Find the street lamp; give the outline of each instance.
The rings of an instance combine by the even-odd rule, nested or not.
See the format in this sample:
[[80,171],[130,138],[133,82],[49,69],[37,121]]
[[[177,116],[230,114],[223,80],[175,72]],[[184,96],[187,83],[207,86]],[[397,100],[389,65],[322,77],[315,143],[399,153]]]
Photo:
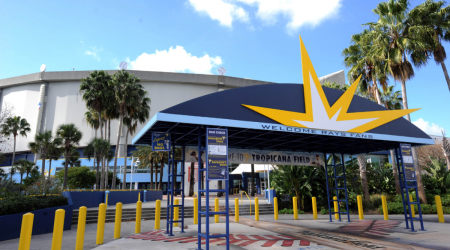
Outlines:
[[132,189],[132,179],[134,170],[133,165],[134,162],[134,167],[135,166],[137,167],[140,163],[139,158],[135,161],[134,161],[134,157],[132,158],[131,167],[131,172],[130,187],[130,192]]

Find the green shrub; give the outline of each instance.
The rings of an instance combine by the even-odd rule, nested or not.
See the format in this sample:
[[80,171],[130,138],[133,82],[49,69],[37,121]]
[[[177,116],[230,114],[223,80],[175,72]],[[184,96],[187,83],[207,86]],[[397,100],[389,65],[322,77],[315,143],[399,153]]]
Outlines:
[[[294,210],[292,209],[285,208],[281,210],[279,210],[279,214],[294,214]],[[305,214],[305,212],[300,210],[298,210],[298,214]]]
[[[404,209],[402,203],[389,203],[387,204],[388,208],[388,213],[391,214],[404,214]],[[421,204],[422,215],[423,214],[437,214],[437,209],[435,204]],[[450,214],[450,207],[444,207],[443,205],[443,210],[444,214]],[[418,215],[418,205],[413,205],[416,216]],[[383,214],[383,209],[381,205],[378,209],[378,210],[380,214]],[[408,214],[408,210],[407,208],[407,212]]]
[[28,196],[22,195],[16,194],[18,195],[12,195],[4,198],[0,200],[0,216],[4,215],[20,213],[41,209],[53,207],[60,206],[68,205],[68,198],[61,196]]
[[328,209],[323,208],[320,210],[320,214],[323,215],[328,214]]

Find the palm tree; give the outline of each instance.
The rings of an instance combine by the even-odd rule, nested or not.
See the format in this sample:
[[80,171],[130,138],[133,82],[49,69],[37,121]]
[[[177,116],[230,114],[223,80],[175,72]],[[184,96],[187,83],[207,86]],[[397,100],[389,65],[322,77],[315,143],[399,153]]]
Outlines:
[[50,147],[52,143],[56,143],[54,144],[59,145],[61,144],[61,140],[58,138],[53,138],[51,129],[50,131],[39,132],[35,135],[35,139],[34,142],[30,142],[28,146],[34,154],[41,154],[42,162],[41,175],[44,176],[45,170],[45,161],[48,156],[49,150]]
[[[89,76],[81,79],[80,92],[83,93],[82,97],[85,102],[87,107],[97,112],[97,114],[101,114],[107,104],[108,105],[107,101],[109,96],[114,95],[113,90],[109,87],[109,83],[112,79],[110,75],[105,71],[94,71],[90,72]],[[100,129],[100,138],[103,139],[102,128],[103,130],[103,123],[100,116],[98,116]]]
[[30,172],[32,171],[34,166],[35,166],[34,162],[29,161],[25,159],[20,159],[15,163],[20,166],[18,166],[18,170],[20,173],[20,184],[22,184],[23,176],[23,174],[26,174],[26,178],[28,177]]
[[[399,91],[394,91],[394,86],[392,85],[383,90],[384,91],[380,93],[381,97],[381,100],[384,107],[391,110],[395,110],[402,109],[402,103],[401,92]],[[400,183],[395,155],[395,154],[394,150],[390,150],[391,157],[392,161],[393,172],[394,176],[396,189],[396,193],[400,195],[401,193]]]
[[[149,104],[150,102],[150,98],[144,96],[139,104],[135,106],[129,106],[125,107],[126,109],[126,115],[123,120],[124,125],[127,127],[125,138],[125,141],[128,142],[128,134],[133,135],[136,131],[138,123],[143,124],[148,120],[150,112],[150,108]],[[124,183],[126,183],[126,171],[124,171],[123,176]],[[127,155],[128,149],[128,143],[125,143],[125,151]],[[113,185],[115,186],[115,180],[114,170],[113,175]],[[125,158],[125,166],[127,161],[128,155]],[[143,94],[145,95],[148,93],[144,90]]]
[[58,128],[56,132],[56,136],[62,140],[62,144],[65,151],[65,161],[64,170],[65,168],[64,179],[63,188],[66,189],[67,187],[67,180],[68,166],[71,150],[73,146],[78,145],[82,137],[82,132],[77,129],[75,125],[76,124],[63,124],[58,127]]
[[[425,2],[417,6],[409,12],[409,19],[405,22],[412,26],[411,29],[427,27],[429,32],[427,32],[423,38],[429,45],[424,51],[415,51],[416,53],[420,53],[424,54],[420,58],[424,57],[428,58],[432,55],[436,63],[442,67],[447,84],[450,92],[450,80],[445,63],[444,62],[446,58],[446,53],[445,49],[442,45],[442,41],[450,41],[450,27],[449,23],[450,19],[450,6],[444,7],[445,3],[444,1],[425,0]],[[413,52],[412,57],[414,63],[415,56]],[[421,64],[419,59],[419,65]]]
[[137,151],[132,151],[132,156],[139,158],[140,163],[138,167],[139,168],[150,168],[150,188],[153,189],[154,181],[153,182],[154,165],[155,161],[156,153],[157,152],[153,151],[151,146],[138,146],[136,147]]
[[97,132],[99,128],[100,125],[99,124],[98,114],[96,111],[87,109],[89,110],[85,112],[84,117],[85,121],[95,130],[95,136],[93,137],[97,137]]
[[[404,109],[408,109],[406,90],[406,81],[410,79],[414,76],[414,71],[412,66],[408,59],[408,55],[411,55],[416,66],[424,65],[428,59],[423,52],[430,45],[423,40],[428,29],[426,27],[416,26],[413,27],[407,23],[409,0],[390,0],[388,1],[379,3],[373,12],[379,16],[377,23],[366,23],[370,28],[370,36],[373,44],[371,52],[372,57],[385,60],[385,66],[394,79],[401,82],[403,107]],[[416,149],[412,148],[417,184],[420,198],[425,204],[427,203],[421,174],[422,170],[419,163]],[[406,120],[411,121],[409,114],[406,114]]]
[[68,165],[70,165],[70,167],[79,167],[81,166],[80,153],[81,152],[77,151],[77,147],[74,146],[70,149],[69,158],[62,162],[62,165],[65,165],[65,162],[68,161]]
[[19,116],[13,116],[15,117],[11,117],[7,118],[5,122],[1,125],[1,129],[0,133],[5,136],[8,136],[13,135],[14,139],[13,154],[12,160],[12,164],[14,167],[15,159],[16,139],[18,135],[27,137],[27,133],[31,131],[30,126],[26,119],[22,118]]
[[10,180],[12,183],[13,179],[14,178],[12,178],[14,174],[18,171],[18,168],[17,167],[13,165],[12,167],[11,165],[10,172]]
[[[105,178],[107,181],[107,169],[106,172],[106,179],[105,176],[105,159],[108,159],[112,155],[110,143],[105,139],[93,138],[84,149],[83,153],[89,160],[93,157],[96,158],[97,163],[96,178],[96,187],[100,189],[104,189],[105,185]],[[101,170],[98,168],[101,163]],[[99,176],[100,173],[100,178]]]
[[52,167],[51,169],[52,161],[53,160],[58,160],[63,153],[63,149],[61,148],[62,142],[60,138],[54,138],[54,140],[49,144],[47,157],[49,160],[49,166],[48,177],[52,176],[51,175]]
[[[118,134],[116,144],[116,148],[114,162],[113,176],[113,180],[117,179],[116,178],[118,153],[119,151],[120,136],[122,129],[124,118],[127,111],[127,107],[133,107],[138,109],[142,101],[146,94],[141,84],[139,84],[140,79],[131,74],[124,70],[116,72],[113,76],[113,80],[110,82],[110,86],[113,87],[115,94],[115,98],[117,105],[119,113],[119,121]],[[123,182],[125,187],[126,180],[124,178]],[[126,163],[127,156],[126,154],[124,166]],[[127,144],[128,140],[124,143]]]

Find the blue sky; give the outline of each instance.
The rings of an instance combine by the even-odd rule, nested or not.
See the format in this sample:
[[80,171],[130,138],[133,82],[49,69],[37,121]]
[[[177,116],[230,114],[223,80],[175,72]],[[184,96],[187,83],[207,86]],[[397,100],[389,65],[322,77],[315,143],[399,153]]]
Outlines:
[[[315,1],[297,0],[207,0],[133,1],[73,1],[1,1],[0,6],[0,65],[0,79],[38,72],[41,64],[45,63],[48,71],[116,69],[121,61],[128,61],[130,69],[161,71],[217,74],[217,68],[224,67],[227,71],[226,75],[282,83],[302,83],[300,52],[298,35],[301,35],[318,75],[322,76],[343,69],[342,50],[350,45],[350,36],[363,30],[362,24],[377,20],[372,11],[379,1],[343,0],[319,0]],[[439,134],[441,127],[450,132],[450,120],[447,109],[450,96],[441,67],[432,61],[425,67],[415,70],[415,77],[407,83],[409,108],[423,108],[410,116],[423,129],[432,134]],[[410,7],[420,4],[423,0],[413,0]],[[389,84],[394,84],[399,91],[401,85],[391,80]],[[445,49],[450,53],[450,44],[444,44]]]

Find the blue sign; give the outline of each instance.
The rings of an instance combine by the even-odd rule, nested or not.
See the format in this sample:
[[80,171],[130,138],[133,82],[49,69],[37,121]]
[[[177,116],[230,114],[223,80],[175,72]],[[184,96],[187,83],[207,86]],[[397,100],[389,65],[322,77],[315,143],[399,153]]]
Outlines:
[[207,166],[207,180],[228,180],[228,131],[225,129],[213,129],[207,128],[207,154],[206,158]]
[[170,151],[171,149],[171,137],[169,133],[152,133],[152,150],[155,151]]
[[404,169],[404,175],[406,180],[409,181],[414,181],[416,180],[415,171],[412,153],[411,146],[410,144],[400,144],[401,153]]

